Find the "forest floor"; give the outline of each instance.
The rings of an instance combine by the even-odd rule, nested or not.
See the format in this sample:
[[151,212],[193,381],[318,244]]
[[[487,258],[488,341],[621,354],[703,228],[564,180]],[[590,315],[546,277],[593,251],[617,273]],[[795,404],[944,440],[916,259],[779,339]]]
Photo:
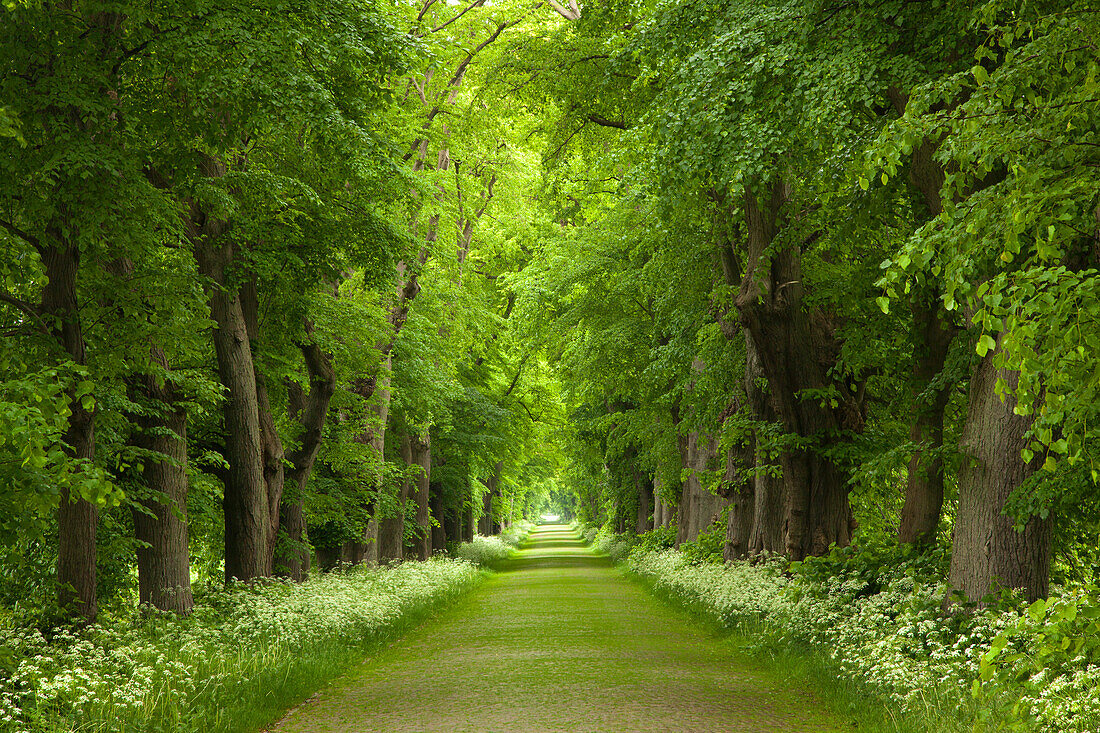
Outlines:
[[340,678],[285,716],[275,728],[280,733],[450,731],[617,731],[706,731],[827,733],[854,730],[853,724],[827,712],[819,700],[737,655],[730,644],[655,598],[612,567],[609,559],[593,554],[567,526],[544,526],[535,530],[512,561],[464,600],[442,611],[352,673]]

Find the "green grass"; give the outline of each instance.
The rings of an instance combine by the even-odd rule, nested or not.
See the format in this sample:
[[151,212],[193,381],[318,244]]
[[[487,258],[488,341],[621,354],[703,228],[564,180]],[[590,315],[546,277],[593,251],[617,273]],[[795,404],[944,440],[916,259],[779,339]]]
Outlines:
[[662,603],[613,568],[610,560],[584,549],[575,532],[545,526],[474,593],[416,629],[356,671],[334,682],[307,704],[292,712],[278,729],[284,733],[321,733],[325,731],[666,731],[670,730],[811,733],[870,730],[854,726],[848,716],[832,714],[806,686],[782,680],[741,656],[734,647],[674,608]]
[[663,603],[678,610],[731,648],[742,664],[780,685],[806,688],[834,714],[848,720],[855,730],[865,733],[962,733],[987,730],[978,720],[977,704],[961,715],[943,713],[944,708],[954,709],[956,701],[938,701],[933,690],[928,693],[933,696],[921,707],[903,714],[874,688],[845,676],[834,661],[815,648],[765,637],[767,633],[762,624],[757,628],[746,626],[730,629],[679,595],[659,590],[646,578],[624,570],[623,574]]

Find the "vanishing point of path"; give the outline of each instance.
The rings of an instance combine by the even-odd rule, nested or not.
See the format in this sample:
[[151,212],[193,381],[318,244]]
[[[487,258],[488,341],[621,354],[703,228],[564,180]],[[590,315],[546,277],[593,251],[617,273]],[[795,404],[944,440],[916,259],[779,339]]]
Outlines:
[[608,559],[594,555],[567,526],[537,528],[505,571],[492,576],[466,599],[440,613],[288,715],[276,729],[282,733],[452,731],[533,732],[537,731],[698,732],[708,731],[825,733],[845,729],[806,693],[784,687],[746,667],[728,645],[656,599],[612,567]]

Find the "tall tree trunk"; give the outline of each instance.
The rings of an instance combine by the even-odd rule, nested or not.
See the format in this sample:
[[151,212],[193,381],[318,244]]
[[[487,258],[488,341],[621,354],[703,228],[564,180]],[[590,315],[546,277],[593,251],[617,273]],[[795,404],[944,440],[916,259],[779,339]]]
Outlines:
[[722,494],[727,498],[730,507],[727,518],[726,535],[723,551],[723,558],[728,561],[745,558],[750,554],[750,550],[755,516],[755,486],[751,477],[745,475],[745,470],[753,466],[753,452],[750,445],[737,448],[731,446],[727,455],[725,469],[722,481]]
[[682,492],[678,514],[677,546],[684,542],[695,541],[701,532],[710,526],[730,501],[711,492],[703,485],[703,479],[707,472],[716,470],[717,452],[717,442],[712,436],[693,431],[680,442],[684,466],[688,472],[682,484]]
[[414,551],[417,558],[422,561],[429,559],[433,551],[430,500],[430,482],[431,460],[430,435],[426,430],[423,435],[414,437],[412,441],[412,461],[421,468],[422,472],[416,481],[416,502],[417,508],[416,521],[421,533],[415,543]]
[[916,340],[912,371],[911,393],[914,406],[914,413],[909,439],[917,446],[910,460],[905,498],[899,524],[898,537],[901,543],[927,545],[935,543],[944,499],[944,466],[942,456],[944,425],[944,413],[949,397],[949,388],[945,385],[934,387],[934,381],[943,370],[955,331],[954,327],[946,322],[947,314],[934,302],[930,302],[921,294],[915,294],[911,303]]
[[653,528],[654,517],[651,515],[654,505],[653,483],[646,475],[636,470],[633,475],[638,498],[638,508],[635,526],[635,534],[641,534]]
[[[380,563],[403,560],[404,554],[405,505],[412,493],[415,483],[407,478],[401,482],[397,495],[397,512],[393,515],[380,517],[378,524],[378,559]],[[401,432],[399,453],[403,465],[407,467],[414,464],[412,439],[406,430]]]
[[468,502],[464,503],[462,527],[463,533],[462,541],[472,541],[473,537],[477,534],[477,523],[474,512],[474,501],[480,501],[480,497],[475,497],[471,496]]
[[[62,487],[58,512],[59,550],[57,572],[59,606],[66,615],[89,622],[94,621],[98,611],[96,588],[96,542],[99,508],[84,499],[71,495],[67,487]],[[77,245],[65,241],[60,231],[50,231],[51,237],[56,242],[40,250],[47,280],[41,296],[40,312],[51,325],[52,336],[68,357],[77,365],[87,364],[86,347],[77,298],[77,280],[81,256]],[[94,411],[85,408],[74,392],[70,391],[70,415],[65,436],[65,452],[71,459],[93,461],[95,453]]]
[[285,455],[281,438],[278,433],[269,399],[267,380],[256,357],[256,350],[260,341],[259,301],[257,280],[254,274],[241,284],[239,296],[245,320],[252,360],[256,393],[257,414],[260,428],[263,473],[266,495],[267,516],[265,520],[266,544],[268,555],[265,561],[264,577],[274,575],[274,558],[280,520],[280,510],[285,482]]
[[255,371],[246,321],[238,288],[230,287],[227,270],[233,261],[234,249],[230,241],[223,241],[218,232],[199,233],[196,256],[201,274],[214,281],[209,290],[211,316],[216,326],[213,335],[219,378],[227,393],[224,406],[226,459],[229,465],[225,482],[223,503],[225,522],[225,578],[248,582],[271,574],[270,511],[264,461],[263,441]]
[[1028,601],[1047,596],[1052,545],[1052,520],[1032,516],[1019,533],[1014,527],[1014,520],[1003,513],[1010,494],[1040,468],[1044,459],[1039,455],[1025,465],[1020,452],[1028,446],[1025,437],[1033,418],[1014,414],[1015,398],[1009,393],[1003,402],[994,389],[999,378],[1015,389],[1019,374],[997,368],[993,363],[1001,345],[998,338],[997,346],[980,361],[971,377],[969,404],[960,447],[965,459],[959,473],[959,497],[954,529],[949,584],[972,600],[978,600],[1000,588],[1022,589]]
[[[767,467],[773,462],[765,453],[760,432],[756,430],[752,439],[753,461],[755,469],[752,479],[753,511],[752,527],[746,554],[751,556],[763,553],[778,554],[785,552],[786,508],[786,485],[781,475],[777,475]],[[753,415],[760,422],[773,423],[777,421],[776,411],[768,394],[761,384],[764,377],[753,339],[746,333],[746,358],[745,389]]]
[[310,559],[310,548],[305,534],[304,499],[306,487],[323,438],[325,420],[331,398],[335,390],[336,378],[330,355],[324,352],[312,338],[313,325],[308,320],[305,324],[306,340],[299,344],[310,380],[310,390],[308,396],[303,395],[300,386],[293,382],[288,383],[288,412],[302,428],[298,446],[287,455],[289,466],[286,472],[286,494],[281,502],[279,519],[280,535],[276,545],[275,572],[297,581],[303,581],[308,575]]
[[[162,610],[188,615],[193,607],[189,558],[187,504],[189,485],[187,473],[187,414],[178,391],[172,383],[152,374],[139,374],[130,379],[131,400],[146,403],[144,414],[132,416],[136,430],[130,441],[136,447],[163,457],[142,459],[143,470],[133,473],[135,479],[145,486],[145,495],[133,512],[135,537],[141,544],[137,550],[139,600]],[[159,346],[151,349],[152,361],[167,370],[167,359]]]
[[429,484],[429,503],[431,516],[436,520],[436,524],[431,527],[430,548],[431,552],[444,549],[448,540],[452,540],[458,535],[455,531],[457,523],[450,518],[455,514],[447,511],[442,493],[443,485],[437,482]]
[[[792,243],[776,252],[770,251],[779,230],[779,217],[788,195],[785,184],[778,180],[771,184],[762,204],[751,186],[745,186],[744,204],[748,243],[748,263],[736,301],[742,325],[752,340],[780,422],[786,431],[816,442],[817,447],[785,451],[781,458],[786,493],[785,518],[786,525],[785,552],[793,560],[824,553],[831,544],[848,545],[854,526],[848,495],[848,472],[826,455],[828,448],[842,438],[842,432],[862,430],[862,406],[845,385],[831,382],[827,372],[840,348],[824,316],[804,309],[800,246]],[[835,388],[836,407],[827,400],[804,398],[804,390]]]

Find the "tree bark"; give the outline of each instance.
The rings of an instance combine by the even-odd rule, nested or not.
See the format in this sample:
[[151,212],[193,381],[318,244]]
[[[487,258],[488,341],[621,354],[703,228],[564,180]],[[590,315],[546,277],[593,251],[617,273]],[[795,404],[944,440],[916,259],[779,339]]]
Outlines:
[[702,478],[708,472],[716,470],[717,452],[717,443],[713,436],[694,431],[681,438],[681,452],[683,464],[688,473],[682,484],[682,492],[678,514],[676,547],[685,542],[695,541],[701,532],[709,527],[728,504],[729,500],[710,492],[703,484]]
[[[910,303],[915,335],[911,390],[914,406],[910,440],[918,446],[910,460],[905,498],[898,529],[899,542],[927,546],[935,542],[944,499],[944,467],[942,459],[944,411],[949,397],[948,389],[933,387],[933,382],[942,370],[957,330],[939,301],[938,294],[927,288],[915,292]],[[923,220],[930,220],[943,212],[941,196],[946,173],[934,157],[939,144],[927,138],[913,150],[908,168],[915,209],[924,208]],[[889,87],[887,95],[899,117],[904,114],[909,97],[895,87]]]
[[325,420],[331,398],[335,390],[336,378],[330,355],[324,352],[312,338],[313,325],[308,320],[305,324],[306,340],[299,344],[310,380],[310,390],[307,398],[296,383],[288,383],[288,411],[302,428],[298,446],[287,455],[289,466],[286,473],[287,492],[280,506],[280,535],[276,547],[275,572],[296,581],[303,581],[308,575],[310,560],[310,548],[305,534],[304,499],[306,487],[323,438]]
[[[785,552],[786,510],[786,485],[781,475],[776,475],[768,468],[772,462],[765,453],[760,430],[755,430],[752,440],[753,460],[755,470],[752,480],[753,508],[752,528],[746,553],[750,555],[780,553]],[[746,333],[746,357],[745,390],[752,413],[759,422],[777,423],[776,411],[767,392],[760,382],[765,380],[753,339]]]
[[1018,373],[995,368],[994,359],[1001,346],[998,338],[997,346],[980,361],[971,377],[969,403],[960,448],[966,458],[959,472],[959,496],[953,536],[949,584],[969,599],[978,601],[999,588],[1020,589],[1029,601],[1047,596],[1052,545],[1052,520],[1031,517],[1020,532],[1016,531],[1013,519],[1004,515],[1004,509],[1011,493],[1040,468],[1044,459],[1039,455],[1026,465],[1020,454],[1027,445],[1026,434],[1032,423],[1032,416],[1014,415],[1015,399],[1009,392],[1003,402],[994,390],[999,377],[1012,389],[1018,382]]
[[[748,263],[735,304],[741,315],[741,324],[751,339],[780,422],[786,431],[816,443],[818,447],[786,450],[781,457],[785,490],[785,552],[792,560],[825,553],[832,544],[843,546],[850,542],[854,524],[848,497],[848,472],[825,455],[828,447],[843,439],[843,433],[862,430],[862,405],[844,385],[830,381],[828,373],[840,349],[825,315],[804,309],[800,246],[793,244],[769,252],[779,232],[781,210],[788,198],[787,186],[778,179],[770,185],[762,203],[750,184],[743,197],[748,241]],[[806,398],[804,390],[831,390],[825,398]]]
[[[189,614],[194,606],[190,578],[187,511],[188,482],[187,471],[187,413],[181,402],[181,397],[174,385],[151,374],[139,374],[130,379],[131,400],[145,403],[145,413],[132,416],[136,430],[130,443],[141,450],[159,454],[162,458],[143,458],[141,472],[133,472],[134,479],[145,486],[145,495],[140,500],[140,507],[133,510],[135,537],[139,542],[137,557],[140,602],[165,611]],[[158,346],[151,349],[151,360],[167,370],[168,360]]]
[[[247,582],[270,575],[272,558],[270,539],[271,514],[265,477],[264,448],[255,371],[246,320],[238,288],[232,286],[227,271],[234,258],[233,245],[207,224],[197,231],[196,256],[201,273],[214,282],[209,290],[211,316],[216,325],[213,335],[219,378],[227,393],[224,406],[226,459],[229,464],[224,488],[225,544],[225,578]],[[201,213],[192,220],[205,221]]]
[[430,483],[431,461],[430,435],[426,430],[423,435],[414,437],[412,441],[412,461],[421,468],[422,474],[416,478],[416,502],[417,506],[416,521],[421,533],[415,542],[414,551],[417,558],[422,561],[429,559],[433,550],[430,501]]
[[915,294],[911,304],[916,341],[914,351],[911,392],[915,409],[909,439],[917,446],[910,460],[904,505],[901,514],[898,533],[899,542],[908,544],[929,545],[935,543],[944,500],[944,467],[942,456],[944,425],[944,413],[949,397],[947,385],[936,386],[934,382],[943,370],[955,331],[946,321],[947,315],[937,304],[929,302],[919,294]]
[[[378,562],[383,563],[403,560],[405,516],[405,505],[414,488],[414,482],[407,478],[401,482],[397,495],[397,514],[390,516],[381,516],[378,523]],[[400,436],[400,459],[405,467],[414,465],[412,438],[404,430]]]
[[653,520],[652,512],[654,505],[653,482],[644,474],[635,470],[634,477],[638,498],[638,508],[635,526],[635,534],[641,534],[653,528]]
[[436,520],[436,524],[431,529],[430,548],[432,552],[446,548],[447,541],[457,537],[457,522],[451,519],[457,514],[447,512],[442,491],[442,483],[429,483],[429,502],[431,516]]
[[[93,622],[98,612],[96,589],[96,543],[99,508],[84,499],[71,495],[67,487],[61,487],[58,514],[59,555],[57,568],[58,602],[63,613],[73,618]],[[40,250],[47,281],[43,289],[39,311],[51,326],[51,334],[65,354],[76,364],[82,366],[87,363],[85,339],[77,299],[77,280],[80,264],[80,253],[76,244],[65,241],[60,231],[51,231],[50,236],[56,242]],[[73,460],[93,461],[95,456],[94,410],[85,409],[73,390],[69,391],[71,414],[64,438],[66,455]]]

